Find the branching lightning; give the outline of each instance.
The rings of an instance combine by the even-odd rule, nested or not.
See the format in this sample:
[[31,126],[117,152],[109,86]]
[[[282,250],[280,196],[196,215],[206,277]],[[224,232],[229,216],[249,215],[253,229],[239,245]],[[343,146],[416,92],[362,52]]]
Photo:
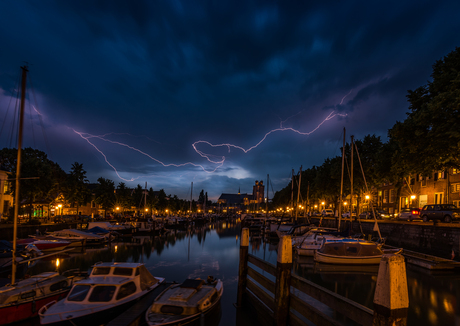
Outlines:
[[[263,136],[261,140],[254,145],[248,148],[228,143],[216,144],[204,140],[200,140],[193,143],[192,146],[196,153],[207,160],[208,162],[217,165],[212,169],[207,169],[205,166],[191,162],[181,163],[182,164],[165,163],[145,152],[139,149],[124,143],[108,139],[107,137],[116,133],[109,133],[101,135],[93,135],[72,129],[77,134],[86,141],[102,155],[105,161],[115,172],[119,178],[125,181],[133,181],[141,177],[127,179],[123,178],[117,170],[115,166],[110,162],[105,154],[90,140],[97,139],[128,148],[145,156],[157,163],[165,167],[181,167],[189,165],[200,168],[205,172],[210,173],[214,172],[224,164],[226,157],[206,153],[199,149],[197,145],[204,144],[214,148],[221,147],[227,147],[229,153],[231,148],[238,149],[245,153],[247,153],[256,148],[265,141],[268,136],[274,133],[279,132],[290,131],[298,134],[307,136],[313,133],[321,127],[326,122],[337,116],[346,116],[346,114],[337,113],[333,111],[321,122],[312,130],[308,132],[303,132],[290,127],[283,127],[283,120],[280,124],[280,127],[269,131]],[[351,92],[342,99],[343,101]]]

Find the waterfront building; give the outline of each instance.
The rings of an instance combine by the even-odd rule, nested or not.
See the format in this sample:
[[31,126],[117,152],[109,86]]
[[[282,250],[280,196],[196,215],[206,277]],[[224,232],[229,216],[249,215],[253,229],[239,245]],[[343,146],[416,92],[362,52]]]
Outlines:
[[241,212],[246,212],[247,210],[256,211],[263,207],[260,206],[260,204],[264,203],[264,186],[263,181],[258,181],[256,180],[253,186],[253,194],[241,194],[239,189],[237,194],[222,193],[218,200],[218,205],[223,213],[230,212],[236,213]]

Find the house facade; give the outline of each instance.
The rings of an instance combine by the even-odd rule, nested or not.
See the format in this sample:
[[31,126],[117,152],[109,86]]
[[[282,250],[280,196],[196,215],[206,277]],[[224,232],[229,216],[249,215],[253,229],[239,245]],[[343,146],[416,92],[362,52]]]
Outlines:
[[388,211],[390,213],[396,213],[403,208],[421,208],[428,204],[453,204],[460,208],[460,170],[455,168],[442,171],[433,171],[429,176],[417,175],[411,175],[403,180],[403,185],[398,191],[392,183],[384,183],[377,190],[376,206]]

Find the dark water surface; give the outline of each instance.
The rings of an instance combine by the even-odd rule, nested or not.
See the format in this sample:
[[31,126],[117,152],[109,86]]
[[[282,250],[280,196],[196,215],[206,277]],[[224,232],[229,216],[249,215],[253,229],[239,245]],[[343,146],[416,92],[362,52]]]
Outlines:
[[[65,254],[59,258],[59,266],[56,258],[38,262],[29,272],[31,275],[46,271],[56,270],[63,271],[75,268],[88,269],[96,262],[116,261],[121,262],[143,262],[154,276],[164,277],[168,281],[181,282],[186,279],[199,277],[205,279],[210,275],[223,281],[224,289],[221,305],[223,311],[219,326],[238,325],[260,325],[249,310],[238,313],[234,305],[237,295],[240,236],[241,225],[233,220],[215,222],[202,228],[186,231],[175,231],[164,237],[135,237],[129,242],[114,242],[103,248],[87,249],[85,253],[77,253]],[[460,325],[460,272],[448,272],[435,274],[407,265],[407,274],[410,304],[407,326]],[[378,267],[361,267],[353,269],[345,269],[332,265],[319,265],[311,259],[294,257],[293,272],[326,288],[368,307],[373,309],[373,298],[377,277]],[[267,243],[263,239],[250,239],[249,253],[276,265],[277,253],[277,243]],[[39,319],[23,323],[20,325],[36,325]]]

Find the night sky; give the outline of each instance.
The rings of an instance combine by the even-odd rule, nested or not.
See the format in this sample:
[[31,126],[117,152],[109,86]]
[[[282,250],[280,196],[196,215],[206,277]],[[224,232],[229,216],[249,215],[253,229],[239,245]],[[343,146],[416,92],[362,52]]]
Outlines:
[[[17,147],[11,127],[21,66],[29,62],[28,102],[26,108],[24,144],[44,151],[68,173],[73,162],[81,162],[91,183],[102,177],[131,186],[146,185],[189,200],[192,181],[194,200],[203,188],[214,201],[223,193],[251,193],[256,179],[266,182],[268,173],[275,192],[288,184],[291,172],[322,164],[326,158],[340,156],[343,128],[357,139],[373,133],[386,141],[388,129],[405,118],[408,107],[406,92],[428,83],[433,64],[460,45],[460,1],[204,1],[93,1],[1,0],[0,5],[0,120],[1,126],[0,147]],[[231,144],[239,147],[214,145]]]

